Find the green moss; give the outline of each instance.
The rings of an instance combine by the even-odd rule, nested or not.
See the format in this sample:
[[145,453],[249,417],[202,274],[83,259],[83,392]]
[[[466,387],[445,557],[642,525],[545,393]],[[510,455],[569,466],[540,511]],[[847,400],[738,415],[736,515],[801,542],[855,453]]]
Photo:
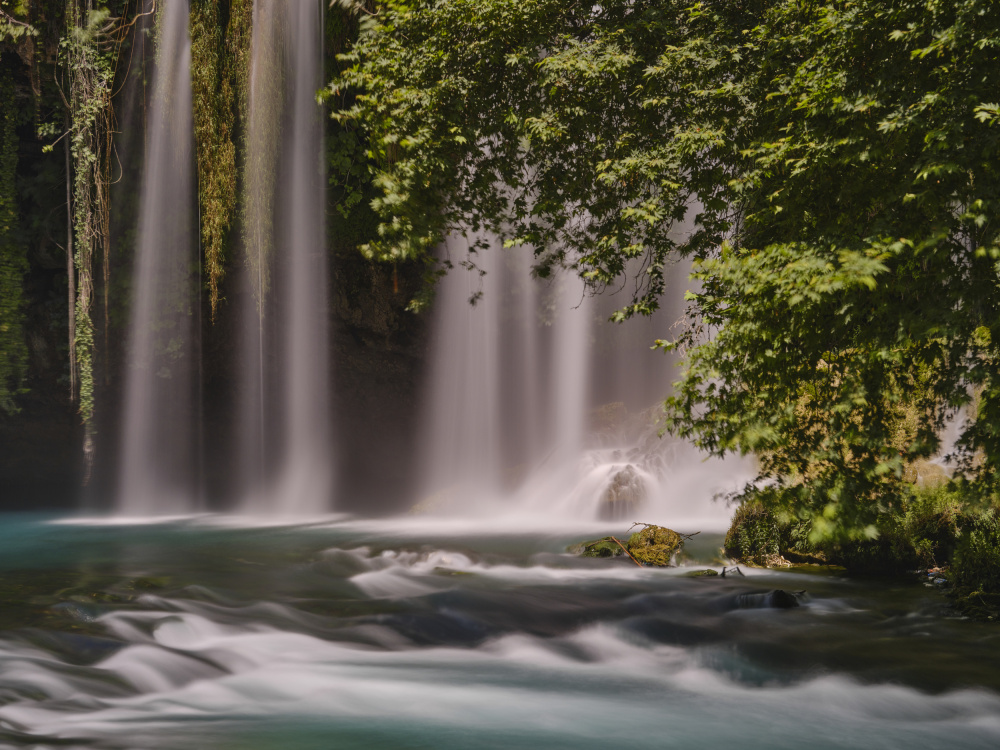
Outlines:
[[620,556],[624,556],[624,551],[621,546],[610,537],[605,537],[600,539],[588,541],[573,545],[567,548],[567,551],[573,554],[578,554],[584,557],[604,558]]
[[680,534],[668,528],[654,525],[647,525],[644,529],[631,535],[627,543],[628,550],[637,561],[643,564],[657,566],[669,566],[673,557],[683,544],[683,539]]
[[214,319],[219,303],[219,287],[224,273],[227,239],[236,207],[237,185],[236,153],[234,139],[234,76],[229,56],[225,55],[220,15],[221,0],[194,0],[190,9],[191,49],[191,68],[194,129],[197,148],[198,190],[200,209],[200,229],[204,269],[209,291],[211,312]]

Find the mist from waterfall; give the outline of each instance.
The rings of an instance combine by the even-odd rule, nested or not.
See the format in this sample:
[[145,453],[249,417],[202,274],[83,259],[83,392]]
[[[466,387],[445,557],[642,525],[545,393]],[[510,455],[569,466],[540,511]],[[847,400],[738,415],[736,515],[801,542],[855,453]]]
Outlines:
[[200,507],[198,458],[200,451],[198,388],[199,372],[198,258],[196,251],[194,151],[187,0],[170,0],[159,11],[154,93],[150,113],[133,284],[125,392],[122,451],[116,509],[128,515],[191,513]]
[[498,245],[470,255],[467,241],[452,237],[442,250],[454,267],[440,283],[436,298],[421,446],[423,473],[416,511],[436,514],[560,520],[637,520],[697,524],[712,528],[726,525],[729,511],[714,496],[739,487],[752,477],[752,467],[745,461],[709,459],[694,447],[662,435],[662,403],[677,375],[673,358],[651,348],[656,338],[668,338],[681,316],[688,269],[683,263],[668,270],[668,289],[656,314],[618,324],[607,321],[612,312],[628,302],[626,290],[609,289],[596,296],[584,290],[583,282],[567,269],[545,280],[530,277],[533,256],[528,248],[502,250]]
[[320,4],[309,0],[256,0],[254,5],[244,199],[244,248],[239,450],[242,486],[240,511],[286,515],[315,515],[329,511],[333,479],[333,461],[330,423],[327,276],[325,230],[322,113],[314,95],[322,86],[322,12]]

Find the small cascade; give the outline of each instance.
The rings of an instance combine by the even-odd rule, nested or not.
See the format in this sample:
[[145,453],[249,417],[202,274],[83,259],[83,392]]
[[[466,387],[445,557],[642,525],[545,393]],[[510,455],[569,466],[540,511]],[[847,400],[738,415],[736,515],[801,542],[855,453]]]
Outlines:
[[327,278],[325,251],[322,114],[314,95],[322,86],[322,7],[311,0],[256,0],[254,6],[244,204],[244,320],[240,426],[241,443],[242,511],[288,515],[317,515],[329,510],[333,479],[330,425]]
[[199,320],[195,212],[195,187],[187,0],[165,3],[160,12],[153,101],[150,113],[141,202],[138,245],[134,268],[123,425],[123,444],[117,502],[118,511],[128,515],[188,513],[200,509],[198,457],[201,448],[198,415]]

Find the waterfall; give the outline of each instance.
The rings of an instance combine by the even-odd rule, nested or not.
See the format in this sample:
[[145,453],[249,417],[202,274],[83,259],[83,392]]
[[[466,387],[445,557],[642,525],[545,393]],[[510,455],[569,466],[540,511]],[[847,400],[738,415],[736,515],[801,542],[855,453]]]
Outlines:
[[[311,0],[256,0],[254,5],[243,201],[242,331],[237,450],[243,511],[298,515],[321,514],[329,509],[333,480],[330,419],[326,245],[324,225],[323,119],[314,94],[322,87],[322,5]],[[129,515],[180,514],[203,510],[200,483],[201,429],[198,274],[188,2],[172,0],[160,8],[155,89],[149,124],[131,313],[118,510]]]
[[[682,507],[708,517],[711,495],[751,473],[740,461],[704,466],[697,450],[660,437],[656,408],[669,391],[671,360],[649,349],[654,338],[665,338],[679,315],[687,273],[681,266],[668,275],[667,307],[651,319],[632,320],[622,327],[605,323],[610,311],[627,303],[629,294],[592,296],[574,274],[565,270],[544,281],[530,276],[533,254],[527,249],[502,250],[495,241],[484,253],[472,252],[467,241],[453,236],[443,249],[455,266],[438,290],[421,442],[418,490],[425,508],[477,513],[507,512],[581,518],[620,518],[635,511],[675,514]],[[255,0],[249,74],[237,298],[240,320],[236,429],[238,510],[300,517],[330,511],[334,477],[331,415],[322,112],[314,97],[322,85],[322,4],[311,0]],[[199,459],[201,455],[198,293],[188,3],[171,0],[160,11],[155,93],[150,119],[134,280],[118,509],[136,515],[188,513],[201,510]]]
[[312,516],[329,510],[333,478],[330,425],[327,278],[324,208],[322,118],[314,93],[322,87],[322,5],[311,0],[256,0],[254,4],[244,202],[244,320],[240,424],[243,511]]
[[575,465],[584,439],[588,382],[588,344],[591,328],[590,302],[577,278],[564,274],[551,286],[530,277],[531,252],[527,249],[503,250],[495,243],[483,253],[470,253],[466,241],[452,237],[443,249],[455,268],[440,282],[435,304],[429,386],[424,408],[420,491],[425,509],[487,510],[501,504],[532,470],[541,467],[557,481],[566,481],[566,470]]
[[[661,404],[670,391],[675,359],[651,348],[656,338],[667,338],[680,318],[689,269],[682,263],[669,270],[662,308],[652,316],[615,324],[607,321],[611,313],[628,302],[626,290],[607,290],[596,297],[585,291],[582,281],[567,270],[546,281],[530,278],[531,253],[526,249],[502,250],[495,241],[487,251],[469,256],[464,241],[451,237],[443,250],[455,266],[439,285],[435,305],[422,443],[423,475],[416,510],[461,515],[484,515],[557,520],[634,520],[635,513],[652,522],[697,524],[701,529],[725,525],[729,513],[713,496],[740,486],[753,476],[752,467],[742,460],[709,460],[692,446],[662,435]],[[475,266],[471,272],[462,263],[470,256]]]
[[123,444],[117,503],[118,511],[132,515],[184,513],[199,509],[199,475],[200,435],[198,415],[198,258],[196,254],[193,131],[187,1],[171,0],[160,9],[153,101],[150,114],[141,199],[137,253],[134,267],[123,424]]
[[[441,283],[435,309],[437,359],[431,364],[429,405],[426,418],[429,429],[428,438],[422,441],[422,487],[428,493],[496,493],[500,488],[502,469],[500,434],[500,363],[498,253],[492,250],[473,258],[485,275],[458,265]],[[461,263],[469,252],[460,238],[450,238],[446,244],[447,253]],[[476,304],[469,303],[476,296]]]

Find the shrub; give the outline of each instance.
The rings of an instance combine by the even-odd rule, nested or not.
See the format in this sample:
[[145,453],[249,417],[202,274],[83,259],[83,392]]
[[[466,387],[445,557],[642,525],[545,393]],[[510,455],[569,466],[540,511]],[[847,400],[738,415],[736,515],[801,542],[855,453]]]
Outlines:
[[960,534],[960,525],[963,518],[964,504],[956,491],[942,486],[936,487],[915,488],[907,504],[905,519],[906,534],[913,549],[914,555],[920,564],[929,567],[948,563],[954,555]]
[[780,556],[782,532],[777,521],[759,500],[749,500],[740,505],[734,514],[730,528],[727,533],[724,544],[725,553],[732,558],[737,558],[745,564],[763,566],[771,563]]
[[956,585],[971,591],[992,594],[1000,593],[1000,510],[991,509],[968,519],[956,549],[952,571],[953,579]]

